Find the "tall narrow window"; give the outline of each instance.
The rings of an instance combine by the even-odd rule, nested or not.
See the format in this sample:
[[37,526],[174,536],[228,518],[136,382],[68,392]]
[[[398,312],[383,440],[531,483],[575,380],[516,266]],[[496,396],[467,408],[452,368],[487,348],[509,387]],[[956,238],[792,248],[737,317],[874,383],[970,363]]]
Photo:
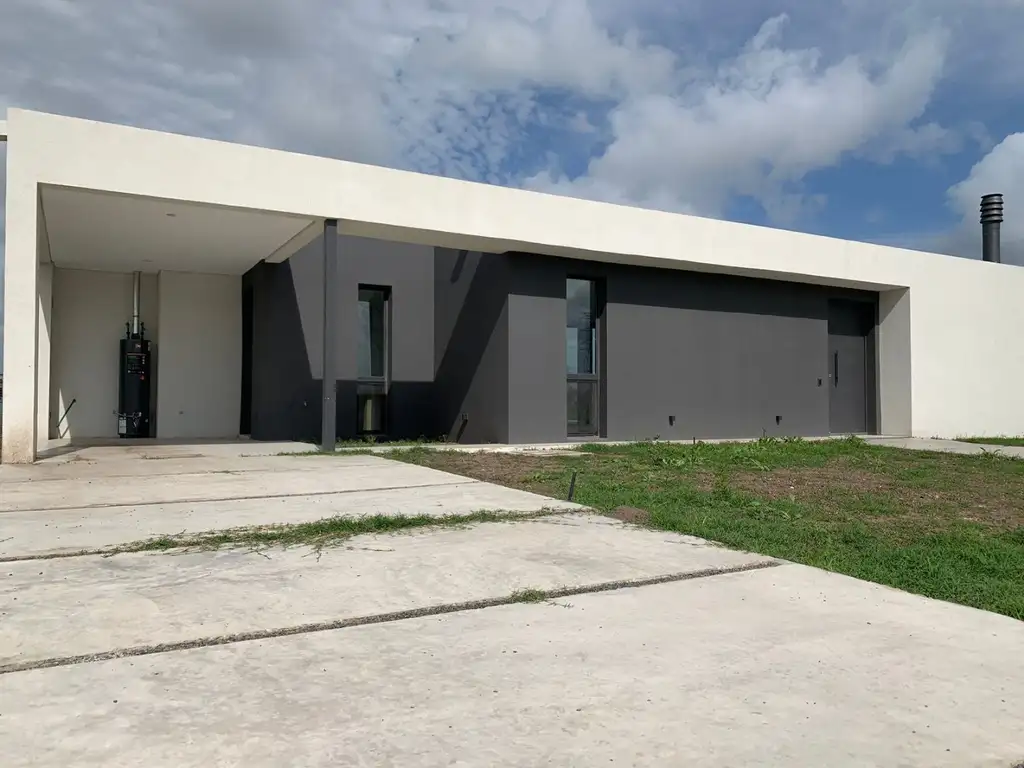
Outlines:
[[567,403],[567,433],[571,436],[592,436],[598,434],[599,373],[597,355],[597,323],[598,307],[597,286],[596,281],[568,278],[566,289],[567,320],[566,325]]
[[358,326],[359,332],[357,350],[357,432],[366,436],[386,433],[387,394],[389,379],[389,314],[390,292],[388,288],[360,286],[358,300]]

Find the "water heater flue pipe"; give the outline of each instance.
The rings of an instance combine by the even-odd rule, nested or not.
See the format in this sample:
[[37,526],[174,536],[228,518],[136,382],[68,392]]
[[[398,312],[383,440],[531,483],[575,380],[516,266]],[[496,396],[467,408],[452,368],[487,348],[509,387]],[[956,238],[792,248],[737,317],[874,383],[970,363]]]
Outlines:
[[131,332],[133,337],[138,337],[140,330],[140,314],[141,272],[133,272],[133,308]]

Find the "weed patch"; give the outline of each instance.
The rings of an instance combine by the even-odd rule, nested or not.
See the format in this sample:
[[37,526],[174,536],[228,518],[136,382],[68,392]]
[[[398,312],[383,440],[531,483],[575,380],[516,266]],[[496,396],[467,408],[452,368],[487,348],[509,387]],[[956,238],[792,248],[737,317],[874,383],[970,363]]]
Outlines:
[[554,514],[550,512],[527,514],[490,511],[482,511],[465,515],[433,516],[396,516],[378,515],[355,518],[335,517],[307,523],[266,526],[153,538],[105,550],[101,554],[115,554],[139,552],[156,552],[172,550],[214,550],[224,548],[238,548],[261,550],[273,548],[310,547],[316,549],[337,545],[354,536],[377,533],[395,533],[417,528],[461,526],[476,523],[509,521],[535,518]]

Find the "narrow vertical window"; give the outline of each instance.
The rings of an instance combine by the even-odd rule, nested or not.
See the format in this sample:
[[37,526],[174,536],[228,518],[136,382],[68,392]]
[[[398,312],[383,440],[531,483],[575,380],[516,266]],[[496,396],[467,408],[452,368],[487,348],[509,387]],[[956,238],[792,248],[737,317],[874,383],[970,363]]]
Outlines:
[[386,433],[387,395],[389,380],[389,316],[390,292],[388,288],[360,286],[358,300],[357,391],[357,433],[364,435],[377,435]]
[[597,322],[598,308],[597,285],[595,281],[573,278],[568,278],[566,288],[567,317],[566,322],[567,406],[567,435],[572,436],[593,436],[598,434],[599,371],[597,356]]

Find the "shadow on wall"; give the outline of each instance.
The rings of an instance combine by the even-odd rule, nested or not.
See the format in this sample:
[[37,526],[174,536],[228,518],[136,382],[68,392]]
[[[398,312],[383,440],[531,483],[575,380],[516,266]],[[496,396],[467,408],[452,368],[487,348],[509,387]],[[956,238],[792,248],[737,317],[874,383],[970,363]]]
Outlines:
[[[428,382],[391,381],[388,390],[387,409],[388,437],[395,440],[440,439],[444,432],[438,426],[434,396],[434,383]],[[353,380],[337,380],[336,396],[338,400],[336,428],[339,441],[358,438],[358,413],[357,396],[358,382]]]
[[434,400],[439,433],[456,442],[473,443],[507,442],[508,436],[508,350],[507,311],[509,270],[507,256],[438,248],[435,252],[434,330],[435,340],[435,363]]
[[[319,441],[320,429],[322,388],[319,379],[314,377],[311,367],[311,353],[315,348],[306,338],[292,271],[293,265],[290,261],[280,264],[260,263],[243,277],[243,291],[252,290],[252,353],[249,362],[252,368],[247,384],[244,370],[243,383],[252,388],[248,398],[251,405],[251,434],[254,439],[269,440],[296,440]],[[321,307],[312,307],[317,314]]]
[[[366,253],[366,243],[350,243],[345,247],[361,249],[343,271],[338,310],[342,318],[351,316],[354,324],[338,330],[338,353],[345,376],[337,381],[339,440],[357,437],[357,383],[354,379],[356,297],[361,283],[393,286],[391,346],[393,377],[388,398],[389,437],[396,439],[459,437],[464,441],[499,442],[507,439],[507,331],[502,325],[507,296],[505,257],[438,249],[414,250],[388,243]],[[321,265],[318,242],[282,264],[259,264],[243,278],[243,291],[252,290],[252,327],[251,384],[243,372],[243,385],[251,386],[251,434],[254,439],[319,441],[322,408],[321,355],[323,290],[320,278]],[[466,429],[460,434],[461,414],[471,415]],[[407,374],[419,380],[402,380]]]

